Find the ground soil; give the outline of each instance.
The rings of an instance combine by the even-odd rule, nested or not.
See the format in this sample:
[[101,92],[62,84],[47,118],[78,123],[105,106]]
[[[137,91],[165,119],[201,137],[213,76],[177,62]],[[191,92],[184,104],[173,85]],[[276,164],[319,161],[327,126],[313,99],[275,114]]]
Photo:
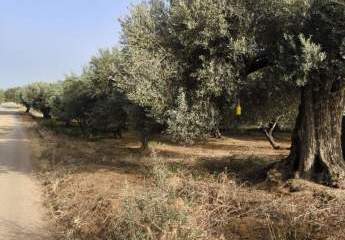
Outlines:
[[99,138],[87,139],[60,134],[44,127],[35,120],[25,117],[27,124],[31,126],[31,145],[35,155],[36,162],[41,169],[43,182],[46,187],[45,192],[48,207],[57,226],[63,226],[60,230],[63,236],[66,237],[66,227],[72,230],[67,235],[83,235],[84,239],[98,239],[93,237],[101,235],[106,219],[116,212],[124,191],[134,191],[151,184],[146,178],[147,166],[146,161],[153,158],[162,159],[170,165],[172,169],[187,169],[197,175],[208,174],[217,174],[226,171],[235,177],[241,183],[251,184],[264,180],[265,174],[262,170],[271,163],[282,159],[288,155],[290,143],[289,134],[278,134],[278,142],[283,147],[279,150],[274,150],[261,132],[225,136],[220,139],[211,139],[204,143],[191,146],[175,144],[161,137],[156,137],[150,144],[150,151],[145,153],[141,152],[141,145],[135,134],[126,133],[122,139]]
[[[173,172],[186,172],[187,178],[195,176],[199,185],[207,187],[210,177],[225,174],[236,184],[229,186],[231,194],[228,205],[236,210],[227,223],[215,232],[222,232],[225,238],[220,239],[274,240],[279,239],[325,239],[330,240],[343,239],[345,199],[344,191],[332,189],[300,180],[294,180],[273,185],[266,181],[267,166],[288,156],[290,144],[289,134],[277,134],[276,138],[282,149],[274,150],[261,132],[256,132],[226,135],[221,139],[211,139],[204,143],[191,146],[185,146],[172,143],[162,137],[156,137],[150,144],[150,151],[142,153],[137,136],[133,134],[125,134],[123,140],[103,137],[86,139],[64,135],[45,127],[40,121],[27,116],[22,118],[24,126],[29,129],[31,150],[36,167],[40,172],[41,180],[44,186],[44,198],[51,217],[55,222],[60,239],[101,239],[110,221],[117,213],[124,195],[131,191],[142,192],[150,189],[151,183],[147,173],[150,168],[148,164],[153,159],[159,159],[168,164]],[[180,178],[176,177],[178,183]]]

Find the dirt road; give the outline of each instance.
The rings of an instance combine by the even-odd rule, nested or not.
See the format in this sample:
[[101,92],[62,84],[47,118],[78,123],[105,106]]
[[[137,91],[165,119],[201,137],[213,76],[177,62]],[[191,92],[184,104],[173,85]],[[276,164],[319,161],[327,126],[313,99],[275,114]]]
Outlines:
[[41,201],[41,194],[39,185],[32,176],[32,167],[30,159],[30,148],[26,136],[25,131],[21,125],[20,118],[15,110],[0,107],[0,240],[50,240],[46,224],[45,213]]

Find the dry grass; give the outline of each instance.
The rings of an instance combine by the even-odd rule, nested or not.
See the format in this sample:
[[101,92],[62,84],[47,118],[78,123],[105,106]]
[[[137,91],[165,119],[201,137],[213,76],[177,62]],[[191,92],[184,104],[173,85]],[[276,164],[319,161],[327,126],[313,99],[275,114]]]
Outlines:
[[[239,185],[236,181],[224,173],[217,176],[208,175],[201,178],[194,177],[188,172],[171,173],[167,165],[159,163],[153,163],[152,178],[154,186],[140,191],[129,197],[118,210],[120,218],[114,218],[116,224],[128,226],[127,222],[136,223],[128,229],[116,228],[114,239],[235,239],[305,240],[310,239],[343,239],[342,235],[345,224],[344,218],[345,214],[344,192],[330,189],[302,181],[292,181],[288,184],[271,192],[258,189],[252,186]],[[176,223],[176,219],[170,216],[164,211],[156,211],[156,207],[160,209],[162,204],[176,212],[174,216],[180,214],[181,219]],[[167,217],[170,221],[162,221],[162,215]],[[134,211],[135,214],[128,216],[129,210]],[[157,198],[152,200],[152,195]],[[127,234],[122,238],[122,233]],[[300,191],[295,193],[296,189]]]
[[[179,239],[284,240],[344,239],[345,215],[345,191],[331,189],[302,181],[292,181],[284,185],[270,187],[263,181],[265,167],[272,162],[286,156],[287,150],[273,151],[263,138],[259,136],[225,138],[221,140],[212,140],[204,145],[189,147],[175,145],[164,141],[151,144],[152,153],[144,155],[138,150],[139,144],[133,136],[128,136],[123,140],[100,139],[96,141],[90,141],[58,135],[36,126],[31,134],[35,156],[41,171],[42,180],[45,186],[48,206],[59,228],[60,239],[97,239],[122,240],[126,239],[175,240]],[[282,146],[288,146],[289,142],[283,137]]]
[[161,140],[153,144],[154,149],[157,151],[157,154],[170,158],[188,158],[192,157],[197,158],[206,158],[211,157],[216,158],[240,156],[243,158],[247,158],[252,156],[273,160],[279,159],[288,153],[288,149],[290,145],[288,137],[282,133],[279,137],[282,150],[273,150],[268,141],[264,138],[263,134],[258,133],[245,136],[241,135],[238,136],[234,135],[220,139],[211,139],[203,144],[191,146],[183,146],[165,142]]

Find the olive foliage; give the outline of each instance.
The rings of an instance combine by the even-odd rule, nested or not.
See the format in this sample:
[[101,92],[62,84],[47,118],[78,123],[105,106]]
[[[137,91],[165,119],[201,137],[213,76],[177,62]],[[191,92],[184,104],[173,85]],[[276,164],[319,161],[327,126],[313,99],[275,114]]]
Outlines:
[[[198,140],[217,135],[221,129],[228,129],[234,122],[233,112],[236,104],[240,101],[244,110],[242,118],[246,123],[257,124],[279,118],[287,125],[292,126],[297,114],[301,87],[305,86],[310,80],[310,72],[323,64],[326,56],[321,46],[321,36],[313,34],[308,17],[310,12],[317,12],[321,3],[317,0],[255,0],[176,0],[172,1],[160,0],[153,0],[133,6],[129,15],[121,20],[122,28],[121,47],[102,50],[93,57],[80,75],[70,75],[62,82],[52,84],[35,83],[20,89],[16,95],[16,99],[29,108],[34,108],[42,112],[48,118],[52,116],[68,124],[75,122],[85,131],[108,131],[112,128],[116,129],[137,126],[147,135],[157,124],[175,140],[193,143]],[[344,56],[345,41],[340,32],[335,34],[333,40],[323,44]],[[343,69],[341,58],[334,66],[338,69]],[[332,30],[325,25],[322,29],[324,34]],[[339,24],[341,24],[341,12],[339,14]]]
[[[174,139],[190,142],[213,135],[221,129],[229,127],[233,118],[231,110],[242,97],[246,110],[251,111],[247,119],[257,123],[265,117],[252,119],[259,112],[253,108],[257,103],[253,102],[253,91],[262,107],[267,109],[265,119],[280,116],[278,109],[294,114],[296,103],[288,107],[285,99],[292,93],[297,96],[293,83],[275,84],[286,77],[278,73],[278,68],[268,67],[279,63],[281,44],[286,42],[284,34],[292,30],[293,25],[300,17],[299,11],[303,11],[305,3],[301,1],[254,1],[196,0],[192,1],[182,0],[168,2],[160,0],[155,0],[135,6],[130,15],[122,21],[123,33],[122,39],[124,59],[122,84],[129,97],[135,102],[150,109],[155,119],[167,125],[167,131]],[[265,82],[261,87],[261,95],[254,92],[259,82]],[[277,98],[283,94],[286,98]],[[266,97],[265,92],[270,94]]]
[[5,91],[1,89],[0,90],[0,104],[4,102],[5,100]]

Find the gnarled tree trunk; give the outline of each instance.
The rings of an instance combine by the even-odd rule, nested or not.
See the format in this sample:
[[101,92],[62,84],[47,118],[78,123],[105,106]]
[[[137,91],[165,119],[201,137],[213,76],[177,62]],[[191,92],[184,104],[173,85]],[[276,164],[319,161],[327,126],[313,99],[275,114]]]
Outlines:
[[292,139],[292,146],[291,151],[284,168],[289,177],[301,178],[314,181],[331,186],[338,187],[344,187],[345,171],[345,163],[343,158],[341,137],[342,135],[342,118],[344,107],[344,90],[335,88],[334,82],[331,88],[327,83],[316,86],[311,84],[306,86],[302,89],[300,109]]

